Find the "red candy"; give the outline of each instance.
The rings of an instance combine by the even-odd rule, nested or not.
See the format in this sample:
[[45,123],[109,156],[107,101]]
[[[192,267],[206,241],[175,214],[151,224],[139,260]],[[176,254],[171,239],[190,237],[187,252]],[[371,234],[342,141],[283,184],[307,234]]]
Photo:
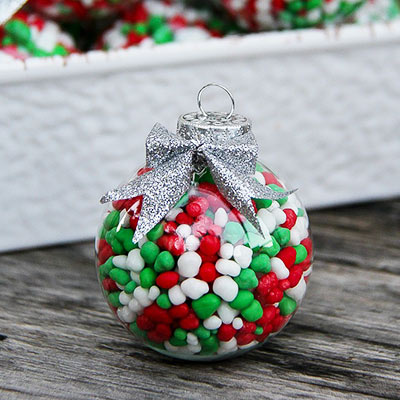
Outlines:
[[189,311],[189,307],[186,303],[182,303],[184,304],[172,306],[168,311],[170,316],[174,319],[179,319],[183,318],[188,315]]
[[173,321],[172,320],[167,311],[167,310],[163,309],[160,307],[155,303],[152,304],[144,309],[143,314],[147,317],[152,321],[156,323],[164,323],[169,324]]
[[278,302],[282,300],[283,296],[283,292],[281,289],[277,288],[273,288],[264,299],[267,304],[273,304]]
[[228,341],[232,339],[236,333],[237,332],[233,327],[231,324],[222,324],[218,331],[217,336],[219,340],[224,341]]
[[177,256],[183,254],[185,250],[184,245],[184,239],[181,237],[175,234],[170,234],[172,235],[164,235],[162,236],[158,239],[157,243],[161,248],[169,251],[172,255]]
[[297,285],[301,278],[303,273],[303,268],[299,265],[295,265],[290,271],[290,276],[289,274],[288,280],[290,283],[290,287],[294,287]]
[[264,307],[262,317],[258,320],[256,321],[258,325],[260,325],[264,326],[268,324],[275,318],[276,314],[276,308],[273,306],[272,305]]
[[251,333],[243,333],[239,332],[236,336],[237,343],[240,347],[241,346],[251,343],[254,339],[255,341],[255,335]]
[[149,330],[153,329],[155,325],[154,324],[146,315],[141,315],[137,317],[136,322],[139,329],[144,330]]
[[198,276],[199,278],[200,279],[206,282],[212,282],[219,276],[218,272],[217,272],[214,264],[209,262],[204,262],[200,268]]
[[177,284],[179,279],[179,275],[177,272],[173,271],[168,271],[160,274],[156,279],[156,283],[160,288],[167,289],[171,288]]
[[262,172],[262,174],[265,180],[266,184],[266,185],[273,184],[278,185],[276,186],[282,187],[282,185],[275,176],[275,175],[269,172]]
[[181,328],[187,330],[191,330],[195,329],[199,327],[199,320],[194,313],[189,313],[189,315],[188,315],[182,319],[181,319],[179,324]]
[[115,281],[110,278],[105,278],[102,282],[102,283],[104,290],[109,291],[115,291],[119,290],[118,286],[116,285]]
[[178,224],[184,224],[191,225],[193,222],[193,218],[189,216],[189,215],[184,212],[180,212],[176,217],[176,219],[175,219]]
[[260,295],[264,296],[268,295],[269,292],[278,285],[278,279],[275,273],[273,272],[269,272],[268,274],[264,275],[260,278],[259,283],[257,287],[257,291]]
[[212,255],[216,254],[219,250],[221,245],[220,244],[220,239],[215,236],[209,235],[202,238],[200,244],[200,249],[203,254],[211,256]]
[[253,333],[256,329],[257,327],[255,323],[246,321],[243,321],[243,326],[240,330],[241,333]]
[[294,265],[296,258],[296,250],[292,247],[286,247],[281,250],[276,256],[282,260],[287,268],[289,269]]
[[164,228],[164,232],[168,234],[175,233],[177,226],[177,224],[173,221],[169,221],[165,223]]
[[284,209],[283,211],[286,215],[286,219],[285,223],[281,224],[280,226],[288,229],[292,229],[292,228],[296,223],[297,219],[297,215],[296,214],[293,210],[288,208],[289,209]]

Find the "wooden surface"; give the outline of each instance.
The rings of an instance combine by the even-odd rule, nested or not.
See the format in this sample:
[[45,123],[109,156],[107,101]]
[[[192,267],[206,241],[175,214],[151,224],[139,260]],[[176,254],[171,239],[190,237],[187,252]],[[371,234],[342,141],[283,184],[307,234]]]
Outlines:
[[1,255],[0,304],[0,399],[144,399],[161,398],[202,399],[209,398],[232,399],[337,399],[400,398],[400,201],[371,204],[313,212],[311,218],[317,253],[312,279],[303,306],[283,332],[261,348],[240,358],[217,363],[199,364],[168,359],[133,342],[131,337],[111,316],[99,290],[94,270],[92,243],[87,243]]

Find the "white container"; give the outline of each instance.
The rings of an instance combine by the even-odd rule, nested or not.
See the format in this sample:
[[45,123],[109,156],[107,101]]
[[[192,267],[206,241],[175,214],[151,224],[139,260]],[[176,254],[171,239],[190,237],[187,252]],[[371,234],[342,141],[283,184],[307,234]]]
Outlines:
[[[346,26],[337,31],[315,30],[265,33],[186,44],[171,44],[150,48],[135,48],[107,53],[95,52],[62,58],[0,62],[0,124],[2,139],[0,147],[0,208],[1,212],[0,251],[84,239],[93,237],[101,208],[98,202],[103,193],[122,181],[130,171],[144,160],[144,139],[154,123],[159,122],[174,130],[178,115],[196,110],[195,97],[198,89],[208,82],[217,82],[226,86],[234,93],[238,112],[251,118],[260,147],[260,157],[279,175],[300,188],[300,194],[307,207],[321,207],[400,195],[400,22],[388,25]],[[205,106],[217,110],[229,105],[219,92],[210,90],[204,97]]]

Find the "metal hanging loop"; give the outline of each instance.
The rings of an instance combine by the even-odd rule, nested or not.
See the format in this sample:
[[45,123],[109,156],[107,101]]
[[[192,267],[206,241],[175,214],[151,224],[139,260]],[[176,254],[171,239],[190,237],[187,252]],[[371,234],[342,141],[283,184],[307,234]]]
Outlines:
[[228,95],[231,101],[231,108],[229,113],[226,117],[226,119],[230,119],[234,112],[235,108],[235,102],[234,98],[232,94],[227,88],[222,85],[214,83],[209,83],[201,88],[198,93],[197,96],[197,101],[198,107],[203,116],[208,117],[209,113],[204,110],[201,99],[203,91],[207,88],[213,86],[217,87],[225,91]]

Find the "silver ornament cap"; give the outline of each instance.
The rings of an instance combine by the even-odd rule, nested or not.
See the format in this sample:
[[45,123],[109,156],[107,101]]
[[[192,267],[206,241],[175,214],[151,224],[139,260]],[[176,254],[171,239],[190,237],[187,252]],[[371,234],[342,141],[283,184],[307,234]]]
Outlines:
[[[235,102],[232,94],[228,89],[221,85],[213,83],[209,83],[200,89],[197,96],[197,100],[199,111],[187,113],[180,116],[177,123],[177,134],[188,140],[194,140],[200,144],[206,141],[223,141],[239,137],[246,134],[251,131],[251,121],[246,117],[242,115],[234,113],[235,109]],[[231,101],[231,108],[229,112],[205,111],[202,104],[202,94],[205,89],[212,86],[217,87],[225,91],[228,95]]]

